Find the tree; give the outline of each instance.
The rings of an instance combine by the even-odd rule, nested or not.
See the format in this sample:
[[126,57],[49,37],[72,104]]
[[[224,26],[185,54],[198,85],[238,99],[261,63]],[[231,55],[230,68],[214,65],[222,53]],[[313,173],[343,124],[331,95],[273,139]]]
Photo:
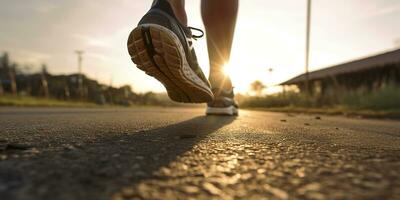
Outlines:
[[8,69],[8,68],[10,64],[9,60],[9,56],[7,52],[5,52],[2,57],[1,60],[1,64],[0,62],[1,67],[5,70]]
[[[6,80],[5,81],[9,82],[10,86],[11,93],[16,96],[17,92],[16,75],[16,71],[18,67],[19,66],[15,63],[11,63],[10,60],[9,56],[7,52],[5,52],[1,58],[0,61],[0,81]],[[4,91],[4,87],[2,83],[0,84],[2,92],[1,90],[0,92],[3,93]]]
[[259,96],[263,93],[262,92],[266,87],[261,81],[257,80],[250,84],[251,91],[255,92],[257,96]]

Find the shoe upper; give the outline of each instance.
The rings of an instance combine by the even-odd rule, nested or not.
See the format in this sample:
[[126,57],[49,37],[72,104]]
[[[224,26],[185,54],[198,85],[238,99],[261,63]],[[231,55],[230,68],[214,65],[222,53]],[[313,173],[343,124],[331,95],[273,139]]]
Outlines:
[[214,100],[210,102],[207,103],[207,106],[210,107],[216,107],[223,108],[231,106],[233,106],[236,108],[238,108],[238,104],[237,103],[234,99],[234,95],[233,88],[229,90],[224,89],[220,89],[214,88],[213,90],[214,96]]
[[191,68],[202,81],[207,85],[211,87],[208,80],[202,71],[197,60],[196,54],[193,45],[193,39],[197,38],[192,35],[192,33],[190,28],[182,25],[178,20],[174,14],[172,9],[168,2],[164,0],[158,0],[153,3],[151,8],[140,21],[138,25],[147,24],[156,24],[167,28],[176,34],[180,41],[185,51],[186,58]]

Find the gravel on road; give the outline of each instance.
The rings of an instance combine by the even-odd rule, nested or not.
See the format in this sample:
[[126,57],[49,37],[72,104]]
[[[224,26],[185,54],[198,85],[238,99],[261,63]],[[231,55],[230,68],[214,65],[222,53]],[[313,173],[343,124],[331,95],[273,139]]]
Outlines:
[[391,120],[372,120],[326,116],[319,116],[250,111],[242,111],[238,117],[204,116],[202,108],[129,108],[110,109],[20,108],[0,108],[0,199],[10,200],[17,199],[66,199],[110,199],[114,200],[139,199],[318,199],[400,199],[400,122]]

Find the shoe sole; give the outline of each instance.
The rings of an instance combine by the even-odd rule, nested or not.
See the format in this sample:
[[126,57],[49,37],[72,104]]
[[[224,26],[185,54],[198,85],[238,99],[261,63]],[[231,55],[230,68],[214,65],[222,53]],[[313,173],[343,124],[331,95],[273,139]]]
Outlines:
[[188,103],[202,103],[212,101],[213,97],[213,94],[209,87],[198,77],[187,62],[184,49],[178,37],[171,31],[165,27],[154,24],[143,24],[135,28],[131,33],[128,39],[128,50],[132,60],[137,66],[141,70],[160,81],[165,87],[170,98],[174,101]]
[[234,107],[236,106],[231,106],[223,108],[213,107],[208,107],[207,105],[206,114],[207,115],[238,115],[238,108]]

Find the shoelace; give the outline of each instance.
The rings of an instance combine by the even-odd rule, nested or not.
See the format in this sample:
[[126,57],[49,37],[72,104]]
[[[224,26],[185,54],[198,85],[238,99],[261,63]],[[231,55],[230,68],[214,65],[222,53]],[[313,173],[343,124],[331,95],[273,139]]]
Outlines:
[[188,27],[190,30],[194,30],[200,32],[201,34],[200,35],[196,35],[192,34],[192,38],[196,40],[199,38],[202,38],[204,35],[204,31],[203,31],[200,29],[188,26]]

